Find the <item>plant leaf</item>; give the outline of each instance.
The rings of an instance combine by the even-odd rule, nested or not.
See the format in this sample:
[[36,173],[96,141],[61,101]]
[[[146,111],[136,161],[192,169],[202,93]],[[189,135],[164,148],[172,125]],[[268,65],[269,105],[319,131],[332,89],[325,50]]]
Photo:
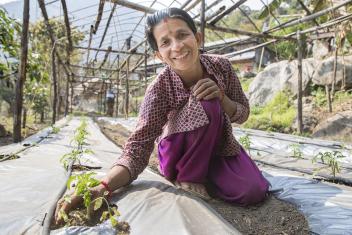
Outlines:
[[113,227],[117,227],[118,223],[118,221],[116,220],[117,219],[112,216],[110,216],[110,221]]
[[101,222],[106,220],[109,214],[109,212],[108,211],[104,211],[102,214],[101,218],[100,219]]
[[101,208],[103,202],[103,198],[100,197],[96,199],[94,203],[94,211],[99,210],[97,209]]

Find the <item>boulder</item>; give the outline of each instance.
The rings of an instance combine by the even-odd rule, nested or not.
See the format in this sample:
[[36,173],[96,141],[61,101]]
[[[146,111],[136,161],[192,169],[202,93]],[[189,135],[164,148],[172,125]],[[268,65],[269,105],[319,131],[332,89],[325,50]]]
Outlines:
[[312,137],[327,139],[332,140],[340,140],[347,142],[352,142],[352,111],[348,110],[350,111],[345,111],[337,113],[333,116],[318,124],[314,129]]
[[[268,66],[254,78],[250,85],[248,93],[249,97],[249,101],[251,105],[257,105],[262,106],[266,104],[275,97],[278,92],[287,89],[293,94],[297,94],[298,80],[298,69],[297,60],[291,61],[285,60],[277,63],[273,63]],[[305,90],[313,76],[315,67],[318,62],[312,58],[302,60],[303,81],[302,86],[303,90]]]
[[[313,76],[312,81],[314,84],[321,85],[331,85],[333,81],[334,71],[334,56],[327,58],[319,62],[316,68],[316,70]],[[352,56],[345,56],[345,67],[346,75],[345,73],[346,83],[346,88],[351,88],[352,86]],[[339,86],[341,85],[343,73],[343,60],[342,56],[339,56],[337,62],[336,84]]]
[[313,44],[312,49],[313,58],[319,60],[320,60],[328,56],[329,54],[329,43],[325,41],[318,40],[314,40]]

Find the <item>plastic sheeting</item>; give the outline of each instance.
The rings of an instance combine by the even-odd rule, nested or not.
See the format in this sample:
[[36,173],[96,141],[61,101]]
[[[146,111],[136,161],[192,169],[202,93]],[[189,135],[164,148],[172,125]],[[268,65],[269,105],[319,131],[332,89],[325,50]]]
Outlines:
[[[44,217],[57,193],[65,182],[65,171],[59,162],[62,155],[71,151],[70,142],[75,130],[79,124],[79,118],[74,118],[56,134],[51,138],[45,139],[37,145],[27,149],[19,154],[21,158],[0,163],[0,186],[2,190],[0,201],[0,234],[40,234]],[[173,187],[170,183],[152,172],[145,170],[133,184],[113,194],[112,202],[116,202],[121,213],[120,220],[127,221],[131,227],[131,234],[155,235],[178,234],[241,234],[201,200]],[[100,131],[96,124],[89,120],[87,129],[91,134],[88,138],[87,142],[95,154],[86,158],[91,158],[90,165],[103,167],[97,172],[100,177],[107,171],[117,156],[121,155],[121,150],[107,139]],[[95,227],[70,227],[52,231],[52,234],[113,234],[117,233],[111,227],[109,221]],[[12,147],[12,151],[17,151],[23,146],[19,145]],[[9,147],[0,148],[0,152],[9,151]],[[38,136],[44,134],[39,132]]]
[[[266,178],[271,184],[271,189],[278,198],[296,205],[299,210],[304,214],[307,220],[312,234],[352,234],[352,187],[329,183],[323,183],[308,178],[312,177],[298,172],[279,169],[261,165],[260,168]],[[319,152],[340,150],[342,145],[346,148],[341,151],[347,157],[340,160],[342,165],[347,168],[343,169],[344,175],[350,176],[351,172],[348,168],[352,166],[352,157],[350,152],[351,146],[334,141],[330,141],[300,137],[291,135],[252,130],[246,129],[234,128],[234,133],[237,139],[245,134],[249,135],[251,142],[251,152],[254,159],[259,158],[269,162],[284,166],[292,166],[313,169],[311,159]],[[126,119],[101,118],[100,120],[106,121],[112,124],[118,123],[133,131],[136,124],[136,118]],[[290,145],[295,143],[299,143],[305,159],[295,159],[291,157],[292,153]],[[260,151],[260,157],[255,153]]]

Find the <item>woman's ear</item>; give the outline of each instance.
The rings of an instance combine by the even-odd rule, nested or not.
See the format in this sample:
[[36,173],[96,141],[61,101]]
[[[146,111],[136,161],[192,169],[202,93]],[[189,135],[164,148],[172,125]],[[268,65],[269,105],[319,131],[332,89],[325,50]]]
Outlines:
[[202,33],[201,32],[197,32],[195,35],[198,46],[200,49],[201,43],[202,45]]

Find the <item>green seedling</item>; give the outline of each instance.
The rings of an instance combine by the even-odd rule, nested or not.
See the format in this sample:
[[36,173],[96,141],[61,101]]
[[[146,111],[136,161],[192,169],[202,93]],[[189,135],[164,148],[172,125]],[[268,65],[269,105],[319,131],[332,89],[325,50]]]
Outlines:
[[292,144],[288,146],[290,147],[292,151],[292,155],[291,156],[298,159],[303,159],[303,153],[300,148],[300,145],[298,144]]
[[[116,207],[110,205],[107,200],[103,197],[98,197],[92,200],[92,194],[91,189],[96,186],[100,184],[100,181],[93,177],[97,173],[91,172],[83,174],[75,175],[70,177],[67,183],[67,188],[70,189],[72,188],[72,182],[75,182],[74,194],[83,198],[83,203],[86,210],[86,214],[84,215],[89,222],[92,218],[91,215],[92,209],[95,211],[99,210],[102,206],[104,202],[107,206],[107,210],[103,211],[100,220],[101,222],[107,219],[109,219],[113,227],[117,227],[119,223],[116,217],[120,216],[120,214]],[[63,219],[67,225],[70,225],[70,220],[68,215],[62,210],[59,213],[59,217]],[[64,200],[70,203],[70,197],[66,195],[64,198]]]
[[250,154],[250,152],[251,142],[248,134],[246,134],[246,135],[239,138],[239,141],[243,147],[247,150],[248,150],[249,154]]
[[51,126],[52,128],[51,133],[56,134],[60,132],[60,128],[59,127]]
[[66,170],[67,170],[70,162],[74,162],[73,163],[77,162],[80,167],[81,165],[81,157],[85,154],[93,154],[95,153],[91,150],[87,148],[83,149],[83,146],[87,137],[89,134],[87,130],[86,131],[87,124],[86,120],[82,118],[81,123],[77,129],[76,128],[75,133],[73,138],[71,141],[71,145],[73,141],[75,143],[75,147],[71,152],[66,154],[61,157],[60,161],[63,165]]
[[94,152],[92,150],[88,149],[83,150],[81,149],[73,149],[71,152],[66,154],[61,157],[60,161],[63,165],[66,170],[68,170],[69,163],[73,161],[78,163],[78,165],[81,165],[81,158],[83,155],[84,154],[94,154]]
[[334,178],[336,177],[336,173],[339,173],[340,171],[340,166],[337,160],[337,159],[346,157],[339,151],[334,151],[332,152],[323,152],[325,153],[319,152],[312,160],[312,162],[315,163],[319,159],[321,160],[323,164],[327,164],[327,166],[322,167],[315,170],[315,174],[319,171],[326,168],[330,168],[332,174]]

